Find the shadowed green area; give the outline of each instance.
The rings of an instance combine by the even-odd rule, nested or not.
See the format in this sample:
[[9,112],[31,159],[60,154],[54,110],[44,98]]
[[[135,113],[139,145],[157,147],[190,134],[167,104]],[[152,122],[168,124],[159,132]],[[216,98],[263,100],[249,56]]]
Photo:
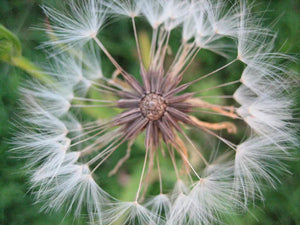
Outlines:
[[[22,82],[32,76],[38,77],[42,74],[36,72],[38,67],[32,62],[44,63],[39,60],[45,58],[43,51],[37,49],[42,40],[46,40],[45,33],[30,28],[42,24],[45,18],[40,7],[42,0],[0,0],[0,22],[4,27],[0,26],[0,66],[0,225],[47,225],[60,224],[64,225],[79,224],[87,224],[84,222],[76,221],[70,216],[66,216],[62,213],[53,213],[49,214],[39,213],[41,205],[35,205],[32,197],[28,191],[30,186],[27,182],[29,177],[24,168],[24,161],[12,158],[12,154],[8,151],[9,147],[8,141],[13,134],[12,123],[17,120],[19,95],[17,89]],[[251,208],[248,213],[227,218],[228,224],[247,225],[269,224],[280,225],[295,225],[300,224],[300,166],[299,159],[289,163],[292,174],[283,176],[277,190],[269,189],[265,192],[265,203],[255,202],[256,208]],[[281,52],[300,53],[299,39],[300,35],[300,4],[293,0],[260,0],[255,8],[256,13],[260,14],[267,9],[265,24],[274,24],[274,30],[278,32],[277,45]],[[139,70],[132,30],[129,22],[124,20],[106,28],[102,37],[104,43],[124,68],[133,74],[138,74]],[[123,170],[132,175],[127,178],[129,185],[122,187],[120,179],[109,179],[105,176],[99,175],[99,182],[112,193],[117,193],[123,199],[130,200],[134,196],[138,182],[140,169],[144,153],[143,144],[143,137],[139,137],[134,147],[135,152],[125,165]],[[198,57],[196,62],[191,68],[185,81],[191,80],[200,74],[205,74],[224,64],[226,60],[207,51],[203,51]],[[225,74],[233,74],[230,80],[235,80],[239,75],[239,65],[233,67],[229,67],[214,79],[199,84],[193,89],[204,89],[218,84],[228,80]],[[124,153],[121,152],[112,157],[111,162],[101,172],[106,175],[112,167]],[[103,59],[103,70],[106,77],[113,72],[110,61]],[[144,29],[139,33],[143,45],[147,46],[146,33]],[[224,91],[230,93],[236,86],[229,86]],[[163,165],[162,168],[167,174],[170,169],[168,165]],[[99,112],[103,116],[107,116],[110,112],[106,110]],[[172,38],[170,45],[176,46],[176,38]],[[209,95],[223,94],[213,90]],[[211,116],[211,121],[217,121],[218,117]],[[299,66],[293,65],[294,69],[299,71]],[[167,182],[172,182],[171,178],[166,177]],[[10,35],[8,30],[12,31],[14,35]],[[155,185],[150,191],[159,187]]]

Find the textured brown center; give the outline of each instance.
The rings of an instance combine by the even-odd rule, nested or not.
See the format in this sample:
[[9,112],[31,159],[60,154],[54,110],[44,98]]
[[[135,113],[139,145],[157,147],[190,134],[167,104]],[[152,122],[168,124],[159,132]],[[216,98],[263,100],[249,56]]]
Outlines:
[[162,96],[154,93],[151,93],[147,95],[141,100],[140,106],[142,114],[150,120],[159,120],[163,115],[165,111],[166,107],[165,101],[164,100]]

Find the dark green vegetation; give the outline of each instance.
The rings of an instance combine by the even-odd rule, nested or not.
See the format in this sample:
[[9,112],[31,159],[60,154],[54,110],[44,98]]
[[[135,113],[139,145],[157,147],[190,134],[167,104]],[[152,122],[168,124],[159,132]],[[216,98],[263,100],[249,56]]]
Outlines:
[[[33,199],[28,192],[29,186],[27,182],[28,176],[23,168],[24,161],[16,159],[8,152],[9,146],[6,141],[13,135],[10,123],[16,119],[18,112],[17,102],[20,97],[17,90],[21,82],[31,77],[23,70],[12,65],[10,61],[1,54],[0,48],[0,172],[0,225],[29,225],[78,224],[70,217],[64,218],[63,214],[49,214],[39,213],[40,205],[33,205]],[[269,189],[265,193],[266,203],[256,202],[256,207],[252,209],[245,215],[228,218],[229,224],[246,225],[262,224],[267,225],[271,224],[292,225],[300,224],[300,161],[289,162],[291,174],[282,178],[277,190]],[[29,28],[41,24],[45,19],[39,6],[41,0],[0,0],[0,23],[10,30],[20,39],[23,55],[32,61],[42,63],[40,59],[44,57],[43,52],[35,48],[47,37],[41,32]],[[281,52],[300,53],[299,41],[300,33],[300,4],[295,0],[260,0],[254,10],[260,12],[268,8],[266,24],[270,23],[274,24],[274,28],[278,33],[277,45]],[[134,63],[136,56],[133,37],[129,25],[127,29],[124,21],[125,26],[119,25],[118,29],[107,29],[107,34],[103,37],[105,43],[111,51],[122,63],[127,62],[131,65],[126,68],[133,73],[138,71],[138,65]],[[198,63],[193,66],[189,79],[197,75],[197,71],[211,71],[210,65],[219,62],[219,58],[210,53],[204,52],[198,58]],[[128,171],[132,171],[143,155],[141,146],[138,153],[125,166]],[[127,187],[123,188],[124,192],[120,194],[126,199],[130,194],[131,186],[136,186],[135,181]],[[108,74],[112,71],[109,63],[103,61],[104,73]],[[114,192],[118,191],[114,182],[105,185]],[[236,74],[237,68],[231,67],[223,73]],[[293,69],[300,70],[295,64]],[[0,38],[0,47],[4,41]],[[113,43],[122,43],[121,47]]]

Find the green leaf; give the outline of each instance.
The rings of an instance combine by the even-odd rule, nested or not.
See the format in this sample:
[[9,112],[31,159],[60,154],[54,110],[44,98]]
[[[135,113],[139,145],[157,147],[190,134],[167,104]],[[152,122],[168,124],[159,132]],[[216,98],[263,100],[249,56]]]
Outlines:
[[0,23],[0,59],[9,63],[11,63],[11,59],[14,57],[20,57],[22,53],[22,49],[21,44],[18,38],[11,32],[2,25]]
[[11,32],[2,25],[0,23],[0,60],[1,60],[7,63],[15,66],[25,71],[29,74],[43,82],[48,83],[52,81],[52,79],[39,68],[34,63],[22,56],[22,48],[20,40]]
[[50,77],[42,71],[41,70],[41,69],[34,64],[34,63],[22,56],[17,56],[19,57],[12,57],[11,60],[11,64],[25,71],[29,74],[38,79],[46,83],[50,83],[52,81]]

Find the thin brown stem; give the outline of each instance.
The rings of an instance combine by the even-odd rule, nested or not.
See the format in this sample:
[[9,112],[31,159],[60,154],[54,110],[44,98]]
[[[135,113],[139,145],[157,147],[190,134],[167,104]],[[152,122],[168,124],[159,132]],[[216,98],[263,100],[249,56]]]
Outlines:
[[175,144],[175,145],[177,148],[178,153],[180,154],[184,161],[192,170],[199,180],[200,179],[201,179],[197,172],[196,171],[193,167],[191,163],[189,161],[186,155],[182,150],[180,146]]
[[[101,152],[90,160],[90,161],[86,164],[91,165],[95,162],[102,157],[103,153],[104,155],[106,151],[112,148],[113,144],[114,145],[123,138],[124,135],[122,135],[122,136],[118,138],[114,141],[107,147]],[[86,154],[90,153],[90,149],[97,144],[100,144],[96,142],[96,143],[92,144],[94,145],[89,146],[83,150],[81,152],[81,156],[85,156]],[[122,140],[124,141],[120,143],[122,143],[126,140]]]
[[92,85],[91,88],[95,90],[100,92],[101,94],[101,92],[104,93],[110,94],[115,96],[118,94],[116,92],[105,90],[101,88],[98,88]]
[[222,106],[214,104],[209,103],[198,98],[191,98],[185,101],[190,104],[191,104],[193,108],[197,107],[198,108],[203,108],[208,109],[213,111],[224,115],[225,116],[235,119],[239,117],[235,112],[235,107],[233,106]]
[[182,74],[184,74],[192,64],[199,52],[200,52],[201,48],[200,49],[199,47],[195,53],[193,53],[193,55],[189,63],[188,64],[181,73]]
[[142,183],[144,175],[147,162],[148,155],[149,149],[150,148],[146,148],[145,157],[143,165],[142,173],[141,176],[138,189],[136,195],[135,201],[137,204],[139,196],[141,191]]
[[150,66],[151,66],[153,58],[155,53],[157,38],[158,29],[156,28],[154,29],[153,30],[152,39],[151,43],[150,58]]
[[197,148],[190,138],[184,133],[186,132],[183,132],[181,133],[192,146],[196,152],[200,157],[206,166],[209,166],[209,163],[208,162],[203,155]]
[[136,26],[135,19],[134,17],[130,18],[132,19],[132,23],[134,34],[136,45],[137,50],[140,63],[141,70],[142,69],[144,69],[142,58],[141,53],[140,46],[138,38]]
[[115,67],[120,71],[122,75],[126,77],[127,75],[127,73],[125,71],[117,62],[108,51],[99,39],[95,36],[93,39],[105,54]]
[[73,97],[73,100],[85,101],[90,102],[105,103],[117,103],[117,101],[104,100],[96,99],[85,98],[77,97]]
[[[192,108],[191,112],[201,113],[213,115],[223,116],[227,117],[229,116],[222,113],[218,113],[210,111],[202,110],[193,110]],[[237,119],[241,120],[242,118],[238,116],[239,117],[237,117],[233,119]]]
[[179,173],[176,163],[175,156],[173,146],[171,150],[168,145],[168,151],[171,158],[171,159],[175,172],[178,182],[180,179]]
[[127,149],[126,151],[126,155],[118,161],[117,165],[115,166],[113,170],[110,171],[108,176],[111,176],[116,174],[124,163],[129,159],[131,153],[133,142],[134,144],[134,140],[130,140],[128,143]]
[[159,159],[158,152],[156,152],[156,160],[158,172],[159,179],[160,189],[160,194],[163,194],[162,178],[161,171],[159,163]]
[[231,95],[218,95],[214,96],[203,96],[197,97],[201,99],[206,98],[214,98],[227,99],[231,99],[234,97]]
[[94,82],[96,81],[91,81],[92,85],[99,86],[99,87],[107,89],[113,92],[118,92],[119,90],[115,88],[111,87],[108,86],[100,83]]
[[197,79],[191,82],[192,83],[194,84],[195,83],[208,77],[228,67],[237,61],[239,60],[237,59],[236,59],[232,60],[232,61],[217,69],[205,75],[204,75]]
[[[164,97],[170,96],[183,91],[189,87],[190,86],[198,82],[203,79],[208,77],[224,69],[232,64],[237,61],[238,61],[238,59],[234,59],[229,63],[203,76],[188,83],[183,84],[180,86],[172,90],[167,93],[166,93]],[[235,81],[236,83],[239,81]],[[198,93],[197,91],[196,93]],[[203,90],[202,91],[203,93]]]
[[103,158],[91,172],[92,175],[102,164],[104,162],[112,155],[120,144],[118,145],[117,146],[113,148],[106,152],[108,153],[105,154],[109,154],[104,158]]
[[[108,128],[107,128],[103,130],[99,132],[98,132],[95,134],[83,140],[81,140],[69,146],[71,147],[75,146],[79,144],[87,141],[105,132],[105,130],[106,132]],[[88,134],[88,133],[92,133],[90,132],[86,132],[84,136]]]
[[226,83],[219,85],[209,88],[205,89],[195,92],[195,94],[204,92],[220,88],[227,86],[229,86],[235,84],[240,83],[240,80],[235,80],[237,81],[234,81]]
[[169,42],[171,31],[168,31],[166,42],[163,48],[163,51],[161,56],[160,67],[164,67],[163,66],[165,59],[166,54],[169,43]]
[[76,108],[88,108],[103,107],[119,107],[116,105],[71,105],[71,107]]

